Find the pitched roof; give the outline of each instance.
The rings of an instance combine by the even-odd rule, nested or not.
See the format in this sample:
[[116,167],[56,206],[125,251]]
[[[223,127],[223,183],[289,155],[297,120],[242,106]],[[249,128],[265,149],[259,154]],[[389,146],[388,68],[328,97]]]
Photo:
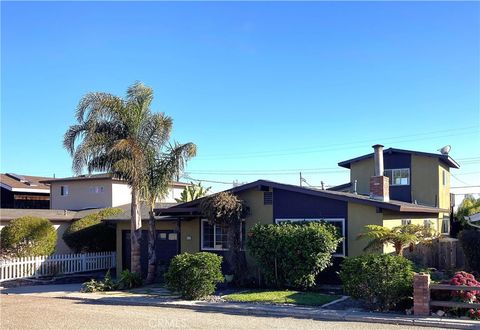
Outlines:
[[52,221],[62,221],[69,222],[80,218],[88,214],[98,212],[100,209],[94,209],[82,211],[82,215],[80,212],[54,209],[7,209],[3,208],[5,209],[0,209],[0,221],[7,222],[21,217],[30,216],[46,218]]
[[50,193],[50,189],[49,185],[42,182],[51,178],[37,176],[21,175],[10,173],[0,173],[0,182],[2,187],[8,190],[15,192],[24,192],[43,193],[48,194]]
[[[384,154],[400,153],[404,153],[417,155],[422,156],[437,158],[444,163],[450,167],[455,168],[460,168],[460,166],[454,159],[447,155],[432,153],[423,152],[408,150],[392,148],[384,149]],[[351,163],[357,162],[366,159],[374,157],[374,153],[372,153],[343,161],[338,163],[339,166],[346,168],[350,168]]]
[[[126,182],[125,181],[116,177],[112,174],[108,173],[101,173],[99,174],[86,174],[77,176],[61,178],[45,178],[48,180],[44,180],[41,182],[48,183],[67,182],[87,180],[100,180],[109,179],[122,182]],[[189,186],[192,184],[188,183],[181,182],[173,181],[175,182],[171,182],[172,186],[181,187]]]
[[[262,190],[267,190],[267,188],[281,189],[304,194],[344,201],[368,205],[398,212],[421,213],[434,213],[447,212],[449,211],[434,207],[415,204],[392,200],[386,202],[373,199],[368,196],[345,192],[315,189],[307,187],[301,187],[293,185],[280,183],[264,180],[258,180],[253,182],[226,190],[227,192],[236,193],[255,188]],[[197,214],[199,210],[198,206],[205,197],[193,201],[179,204],[166,209],[155,209],[157,214],[173,215],[174,214],[185,214],[190,215]]]

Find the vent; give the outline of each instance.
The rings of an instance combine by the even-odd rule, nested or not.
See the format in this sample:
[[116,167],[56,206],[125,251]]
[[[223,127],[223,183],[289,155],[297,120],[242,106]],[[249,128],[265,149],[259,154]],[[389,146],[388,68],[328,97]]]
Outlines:
[[273,203],[273,192],[264,192],[264,205],[272,205]]

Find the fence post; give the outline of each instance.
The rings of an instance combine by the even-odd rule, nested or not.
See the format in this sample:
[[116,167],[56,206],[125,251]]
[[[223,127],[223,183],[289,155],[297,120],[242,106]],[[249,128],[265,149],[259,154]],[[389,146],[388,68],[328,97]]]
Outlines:
[[415,273],[414,276],[413,286],[414,294],[414,315],[430,315],[430,274],[421,273],[419,274]]
[[82,268],[81,272],[85,272],[87,269],[86,270],[87,262],[86,264],[87,258],[87,257],[86,253],[83,253],[82,256]]

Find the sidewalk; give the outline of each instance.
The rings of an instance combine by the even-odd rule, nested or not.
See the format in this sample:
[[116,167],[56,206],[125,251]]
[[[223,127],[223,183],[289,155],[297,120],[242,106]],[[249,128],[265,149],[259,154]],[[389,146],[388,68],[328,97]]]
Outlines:
[[342,311],[323,309],[315,307],[274,305],[196,301],[186,301],[178,299],[170,294],[167,289],[157,288],[134,290],[130,292],[115,291],[100,293],[82,293],[78,291],[80,286],[71,284],[67,285],[46,285],[42,286],[1,289],[1,294],[17,294],[79,300],[97,304],[120,305],[134,305],[179,308],[240,315],[256,315],[261,316],[266,315],[273,316],[335,321],[348,321],[393,324],[416,326],[463,329],[480,329],[480,322],[471,320],[449,319],[444,319],[432,317],[420,317],[380,313],[372,313],[349,311]]

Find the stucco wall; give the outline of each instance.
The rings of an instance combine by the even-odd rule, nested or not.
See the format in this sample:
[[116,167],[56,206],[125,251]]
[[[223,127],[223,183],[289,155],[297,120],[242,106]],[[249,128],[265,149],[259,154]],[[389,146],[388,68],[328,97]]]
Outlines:
[[435,206],[436,204],[439,192],[439,177],[438,170],[439,164],[438,159],[434,158],[414,155],[412,155],[412,165],[411,176],[413,184],[412,187],[412,201],[424,205]]
[[348,205],[348,222],[347,229],[348,256],[357,256],[364,253],[363,249],[364,249],[368,242],[367,240],[357,240],[358,234],[364,232],[366,225],[382,225],[382,213],[377,213],[375,207],[349,202]]
[[[53,182],[50,187],[51,191],[51,199],[50,208],[53,209],[76,210],[88,208],[101,208],[110,207],[112,204],[112,184],[110,180],[78,180],[80,181],[60,182]],[[92,192],[90,188],[97,186],[103,187],[103,192],[97,193]],[[68,195],[61,196],[61,186],[68,186]]]
[[362,194],[368,195],[370,190],[369,185],[370,179],[374,174],[374,158],[370,158],[361,161],[352,163],[350,173],[350,181],[353,187],[355,180],[357,180],[357,193]]
[[131,189],[126,183],[112,182],[112,202],[111,206],[114,207],[131,203]]

